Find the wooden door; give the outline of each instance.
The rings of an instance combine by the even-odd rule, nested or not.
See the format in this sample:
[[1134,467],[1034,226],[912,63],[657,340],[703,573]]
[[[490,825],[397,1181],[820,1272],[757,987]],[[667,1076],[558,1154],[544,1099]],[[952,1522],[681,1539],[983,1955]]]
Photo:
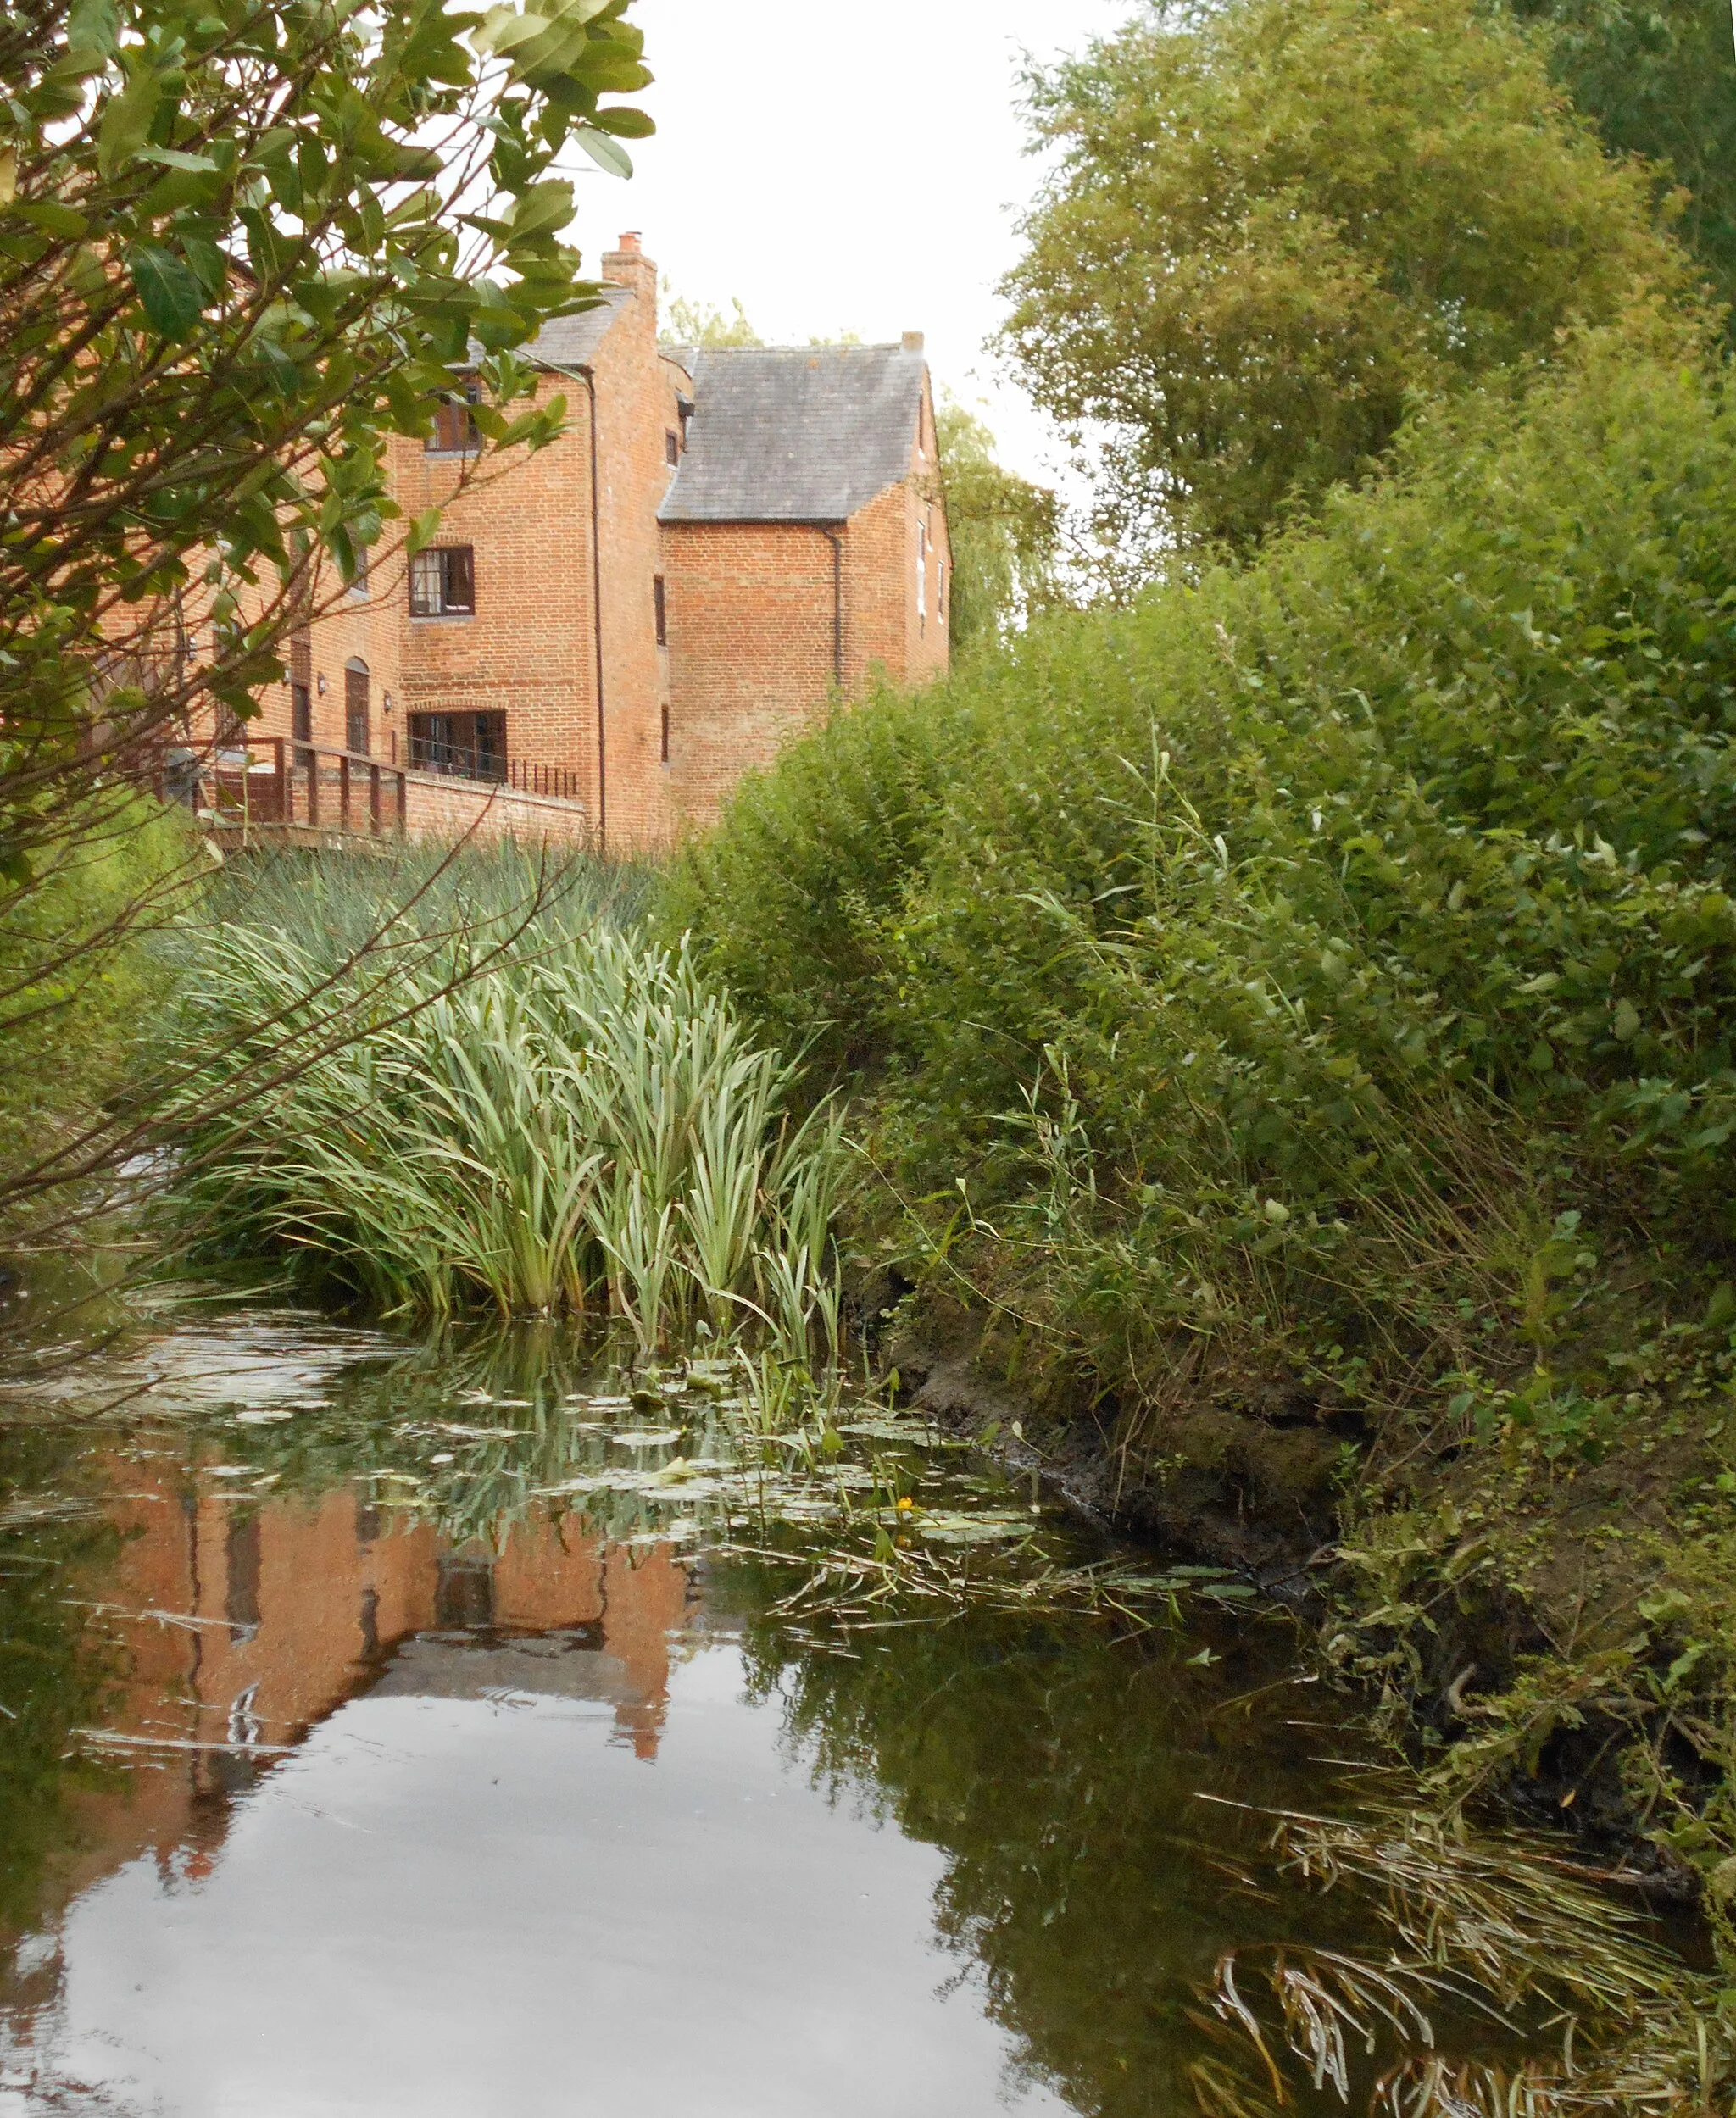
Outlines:
[[370,753],[370,677],[366,669],[349,665],[345,671],[346,727],[346,748],[351,752],[365,756]]

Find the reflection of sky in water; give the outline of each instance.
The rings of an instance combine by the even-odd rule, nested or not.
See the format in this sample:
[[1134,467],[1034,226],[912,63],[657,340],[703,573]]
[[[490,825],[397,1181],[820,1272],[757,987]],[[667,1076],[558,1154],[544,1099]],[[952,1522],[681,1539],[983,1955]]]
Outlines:
[[[954,2118],[1065,2109],[1053,2095],[1010,2077],[1010,2041],[984,2017],[972,1987],[940,1994],[957,1964],[933,1943],[931,1896],[944,1865],[941,1854],[829,1804],[780,1760],[778,1707],[744,1704],[737,1651],[713,1645],[671,1672],[668,1729],[654,1764],[620,1741],[611,1707],[573,1698],[365,1696],[341,1708],[238,1804],[204,1879],[166,1888],[153,1861],[139,1858],[87,1892],[65,1915],[62,1997],[36,2024],[50,2076],[102,2089],[120,2107],[192,2118],[520,2118],[625,2110],[651,2118]],[[33,2108],[0,2092],[0,2114]]]

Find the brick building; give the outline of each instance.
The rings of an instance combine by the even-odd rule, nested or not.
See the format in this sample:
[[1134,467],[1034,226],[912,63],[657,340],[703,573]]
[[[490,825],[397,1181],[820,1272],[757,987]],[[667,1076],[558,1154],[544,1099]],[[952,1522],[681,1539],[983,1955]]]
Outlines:
[[917,685],[947,669],[950,553],[939,493],[932,392],[920,334],[897,346],[693,350],[659,343],[656,268],[632,234],[603,259],[605,303],[546,326],[530,354],[541,371],[536,401],[565,397],[569,420],[559,439],[536,454],[482,453],[461,402],[448,407],[424,444],[395,443],[391,486],[406,516],[444,509],[435,543],[412,560],[376,561],[370,581],[303,633],[286,683],[264,698],[258,731],[415,767],[413,829],[465,820],[484,787],[502,787],[501,813],[515,829],[556,828],[574,803],[610,850],[654,846],[713,816],[727,790],[832,700],[856,698],[877,680]]

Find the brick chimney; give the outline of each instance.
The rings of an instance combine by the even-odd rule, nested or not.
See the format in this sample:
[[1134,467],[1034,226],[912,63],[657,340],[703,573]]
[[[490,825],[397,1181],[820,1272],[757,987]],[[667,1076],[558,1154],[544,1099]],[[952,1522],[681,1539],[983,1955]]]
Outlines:
[[620,236],[616,248],[605,253],[601,259],[601,275],[605,281],[632,289],[637,297],[646,324],[654,335],[657,310],[658,278],[655,264],[643,253],[640,231],[626,231]]
[[908,353],[921,353],[924,351],[925,334],[919,331],[905,331],[902,336],[902,349]]

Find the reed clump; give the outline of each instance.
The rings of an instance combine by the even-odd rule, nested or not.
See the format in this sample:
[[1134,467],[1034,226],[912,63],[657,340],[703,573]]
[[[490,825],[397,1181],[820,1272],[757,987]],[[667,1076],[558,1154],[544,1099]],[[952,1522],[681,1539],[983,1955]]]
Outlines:
[[189,1058],[168,1114],[175,1155],[170,1212],[204,1253],[276,1256],[304,1278],[349,1288],[386,1315],[440,1318],[480,1307],[505,1315],[608,1313],[624,1321],[642,1354],[701,1326],[720,1338],[747,1331],[789,1352],[837,1354],[838,1314],[832,1229],[841,1163],[839,1119],[829,1106],[798,1110],[797,1066],[754,1039],[729,1001],[702,981],[684,945],[658,947],[609,916],[612,901],[587,872],[570,877],[492,856],[478,876],[430,870],[415,893],[394,904],[385,878],[313,871],[288,890],[276,881],[244,898],[241,914],[189,938],[170,1034]]

